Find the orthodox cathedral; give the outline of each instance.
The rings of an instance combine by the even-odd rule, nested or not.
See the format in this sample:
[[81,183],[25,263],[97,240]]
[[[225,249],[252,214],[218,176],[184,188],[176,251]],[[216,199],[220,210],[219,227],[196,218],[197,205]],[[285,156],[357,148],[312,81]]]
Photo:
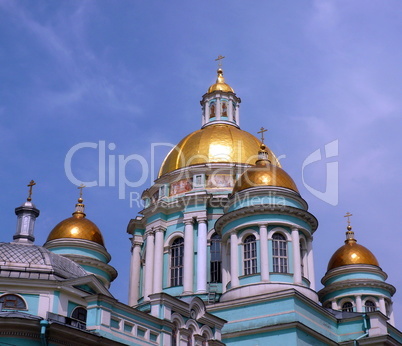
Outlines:
[[96,224],[86,218],[84,202],[81,194],[71,217],[62,221],[51,230],[43,247],[35,244],[34,225],[39,212],[32,200],[32,180],[28,200],[15,209],[18,224],[11,242],[0,242],[0,345],[9,345],[245,345],[402,345],[402,332],[395,328],[392,299],[395,291],[373,253],[357,241],[349,221],[345,242],[328,260],[327,272],[322,279],[323,289],[316,291],[314,268],[313,235],[318,226],[317,219],[310,212],[295,183],[282,167],[275,155],[264,143],[264,128],[261,140],[240,129],[240,99],[224,79],[223,72],[219,67],[216,81],[202,97],[202,127],[181,140],[164,159],[154,185],[143,191],[144,210],[128,223],[127,232],[130,236],[131,252],[128,304],[117,301],[108,290],[117,273],[109,263],[111,257],[106,248],[102,234]]

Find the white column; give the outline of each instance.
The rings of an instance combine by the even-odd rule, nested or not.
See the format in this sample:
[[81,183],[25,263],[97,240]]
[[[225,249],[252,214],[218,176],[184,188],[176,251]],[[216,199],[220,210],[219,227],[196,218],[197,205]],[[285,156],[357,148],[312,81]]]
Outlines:
[[207,220],[202,218],[202,219],[197,218],[198,222],[197,257],[197,293],[205,293],[207,290]]
[[193,268],[194,258],[193,239],[194,235],[193,226],[193,219],[184,220],[185,225],[184,236],[184,258],[183,289],[183,294],[189,294],[193,293]]
[[149,300],[148,295],[153,293],[152,291],[153,285],[153,281],[154,259],[154,236],[153,231],[148,231],[146,234],[146,271],[144,277],[145,281],[144,294],[144,300]]
[[207,100],[204,104],[204,118],[203,118],[204,120],[202,125],[203,125],[208,122],[209,122],[210,112],[209,100],[208,102]]
[[221,120],[221,103],[220,96],[217,96],[216,101],[216,109],[215,113],[216,117],[217,120]]
[[225,293],[226,291],[226,287],[229,281],[228,268],[228,262],[227,245],[226,243],[222,241],[221,246],[222,266],[222,293]]
[[307,265],[308,279],[310,282],[310,288],[314,290],[315,290],[315,281],[314,262],[313,254],[312,241],[312,237],[310,237],[307,241]]
[[384,297],[380,297],[379,300],[380,310],[385,316],[386,314],[386,309]]
[[356,298],[356,311],[359,312],[363,312],[362,305],[362,300],[360,295],[357,295]]
[[128,303],[130,306],[134,306],[138,304],[139,294],[140,273],[141,257],[140,255],[142,242],[132,242],[131,255],[130,271],[129,292]]
[[334,310],[338,310],[338,306],[335,299],[331,301],[331,308]]
[[163,271],[163,253],[164,235],[165,229],[162,227],[158,227],[160,228],[155,229],[155,239],[154,260],[154,264],[153,293],[158,293],[162,291]]
[[300,244],[300,240],[299,231],[297,228],[293,228],[292,231],[291,235],[292,239],[293,255],[293,266],[294,271],[293,280],[295,284],[301,284],[302,282],[301,269],[301,263]]
[[259,224],[260,242],[260,252],[261,264],[260,262],[261,268],[261,280],[264,281],[269,281],[269,269],[268,248],[268,242],[267,229],[267,225],[263,224]]
[[238,242],[237,233],[233,232],[230,237],[230,245],[231,251],[230,256],[231,264],[230,262],[231,270],[231,288],[239,286],[238,262]]
[[239,106],[237,103],[236,108],[236,112],[235,117],[237,125],[241,126],[240,125],[239,110]]

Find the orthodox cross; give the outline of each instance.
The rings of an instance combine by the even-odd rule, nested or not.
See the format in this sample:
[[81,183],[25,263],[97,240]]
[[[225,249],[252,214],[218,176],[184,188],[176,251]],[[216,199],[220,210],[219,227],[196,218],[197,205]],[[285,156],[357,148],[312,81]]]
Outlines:
[[222,64],[221,60],[225,58],[224,56],[220,55],[219,55],[217,59],[214,60],[219,62],[218,63],[219,68],[223,67],[222,66]]
[[347,222],[349,227],[350,225],[350,217],[354,215],[349,212],[348,211],[344,217],[347,217]]
[[37,184],[33,181],[35,180],[31,180],[29,184],[27,185],[29,188],[29,194],[27,200],[27,201],[31,201],[32,197],[31,199],[32,193],[32,187]]
[[76,188],[80,189],[80,197],[78,198],[82,199],[82,191],[83,193],[82,189],[86,187],[84,184],[82,184],[78,187]]
[[264,143],[264,132],[267,132],[268,130],[263,128],[262,126],[260,130],[261,131],[256,132],[259,134],[261,134],[261,142]]

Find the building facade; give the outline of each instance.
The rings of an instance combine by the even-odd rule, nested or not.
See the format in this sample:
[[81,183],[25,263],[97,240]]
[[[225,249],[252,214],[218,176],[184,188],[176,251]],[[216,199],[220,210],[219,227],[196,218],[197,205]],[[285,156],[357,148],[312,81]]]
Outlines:
[[314,269],[313,235],[319,222],[308,210],[308,206],[291,177],[284,171],[274,153],[264,144],[263,135],[261,140],[240,128],[240,99],[225,81],[222,69],[218,69],[216,81],[202,97],[201,128],[184,137],[164,160],[155,183],[143,192],[144,208],[127,226],[131,241],[131,255],[128,305],[118,301],[108,291],[118,272],[109,264],[111,256],[106,249],[101,232],[93,222],[86,218],[82,196],[78,200],[72,217],[62,221],[51,230],[44,246],[34,245],[34,223],[39,214],[30,197],[17,211],[17,230],[11,243],[0,243],[0,305],[0,342],[16,345],[251,345],[402,345],[402,333],[395,328],[392,304],[395,288],[386,282],[387,276],[370,250],[357,243],[352,228],[348,225],[345,244],[338,249],[329,260],[328,270],[322,280],[323,288],[317,292]]

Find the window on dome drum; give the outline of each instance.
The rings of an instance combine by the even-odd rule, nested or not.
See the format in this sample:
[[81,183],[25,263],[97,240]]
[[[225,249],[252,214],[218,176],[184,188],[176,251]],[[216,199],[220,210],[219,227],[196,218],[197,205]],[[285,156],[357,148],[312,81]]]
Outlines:
[[300,258],[301,262],[300,260],[301,266],[301,275],[304,276],[305,276],[304,263],[304,258],[305,252],[302,242],[300,242]]
[[227,117],[227,106],[226,101],[222,101],[222,115],[223,117]]
[[173,241],[170,250],[170,286],[181,286],[183,283],[183,270],[184,248],[184,238],[178,238]]
[[221,283],[222,281],[221,268],[222,259],[221,261],[221,237],[216,233],[214,233],[211,238],[210,255],[211,260],[210,261],[210,282],[213,283]]
[[212,103],[210,105],[210,118],[216,117],[215,116],[215,105],[216,104]]
[[23,310],[27,309],[26,305],[23,299],[20,297],[16,295],[12,294],[7,294],[0,297],[0,303],[2,307],[2,309]]
[[236,122],[235,117],[236,111],[236,107],[234,103],[232,104],[233,108],[232,113],[233,114],[233,118],[234,122]]
[[273,250],[273,272],[282,273],[287,273],[288,271],[288,267],[287,246],[287,242],[285,238],[282,234],[276,232],[273,236],[273,240],[272,244]]
[[350,302],[345,302],[342,306],[342,311],[347,312],[353,312],[353,304]]
[[256,243],[256,239],[254,235],[250,235],[245,238],[244,243],[244,275],[248,275],[255,274],[257,271],[257,258]]
[[371,312],[376,311],[376,305],[373,301],[369,300],[366,300],[365,305],[365,311],[367,312]]
[[78,307],[73,310],[71,317],[82,322],[86,322],[87,316],[87,311],[85,308],[81,307]]

